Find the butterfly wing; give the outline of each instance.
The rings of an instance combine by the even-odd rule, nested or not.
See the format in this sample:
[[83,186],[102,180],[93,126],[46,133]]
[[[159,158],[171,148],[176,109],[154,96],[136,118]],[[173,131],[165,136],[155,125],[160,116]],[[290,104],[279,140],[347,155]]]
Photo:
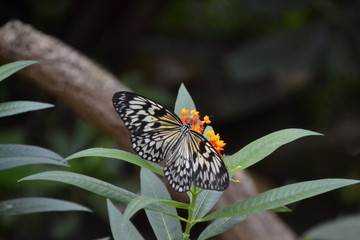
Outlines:
[[176,144],[173,150],[168,154],[167,159],[166,165],[164,168],[164,174],[167,179],[174,190],[180,192],[186,192],[190,190],[191,185],[193,181],[193,165],[192,150],[190,149],[189,140],[188,136],[184,135],[184,137],[180,138],[178,144]]
[[228,188],[229,182],[229,175],[225,165],[222,159],[214,148],[206,138],[202,135],[196,132],[191,131],[190,134],[191,141],[190,142],[190,149],[192,149],[192,153],[194,161],[193,167],[194,175],[194,185],[201,188],[206,189],[212,190],[223,191]]
[[130,92],[116,92],[113,97],[113,103],[116,111],[120,116],[129,131],[133,148],[138,155],[144,159],[155,162],[160,162],[169,154],[178,140],[180,134],[181,122],[177,116],[159,104],[154,102],[151,100]]
[[174,150],[170,152],[170,156],[167,157],[167,162],[164,170],[164,174],[168,180],[173,189],[179,192],[185,192],[189,191],[192,182],[198,187],[205,189],[221,191],[225,190],[229,184],[229,177],[228,172],[222,159],[206,138],[195,132],[191,131],[180,139],[179,144],[175,145]]

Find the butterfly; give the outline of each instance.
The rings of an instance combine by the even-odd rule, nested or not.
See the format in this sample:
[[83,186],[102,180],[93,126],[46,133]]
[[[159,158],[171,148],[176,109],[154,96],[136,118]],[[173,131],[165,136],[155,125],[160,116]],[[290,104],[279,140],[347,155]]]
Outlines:
[[223,191],[229,186],[229,177],[228,172],[222,159],[214,148],[206,138],[200,133],[190,130],[192,123],[183,123],[178,116],[158,103],[139,95],[129,92],[122,91],[114,94],[113,99],[113,104],[116,111],[129,131],[133,149],[143,159],[153,162],[159,162],[166,159],[164,174],[173,189],[178,192],[185,192],[189,191],[192,183],[196,186],[205,189]]

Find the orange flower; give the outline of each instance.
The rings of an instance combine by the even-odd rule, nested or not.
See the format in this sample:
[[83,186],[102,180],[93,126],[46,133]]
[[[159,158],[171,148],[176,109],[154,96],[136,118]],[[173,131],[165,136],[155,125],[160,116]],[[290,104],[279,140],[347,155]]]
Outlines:
[[191,110],[190,112],[192,117],[198,117],[199,119],[199,112],[195,110]]
[[207,132],[206,135],[210,137],[209,143],[213,146],[220,156],[222,156],[221,151],[225,150],[224,149],[223,147],[227,144],[222,140],[220,140],[220,138],[219,134],[214,134],[216,133],[212,130]]
[[183,117],[188,114],[189,110],[188,110],[184,108],[183,107],[180,111],[180,113]]
[[210,124],[211,122],[208,115],[205,115],[203,119],[203,124],[206,123],[206,124]]

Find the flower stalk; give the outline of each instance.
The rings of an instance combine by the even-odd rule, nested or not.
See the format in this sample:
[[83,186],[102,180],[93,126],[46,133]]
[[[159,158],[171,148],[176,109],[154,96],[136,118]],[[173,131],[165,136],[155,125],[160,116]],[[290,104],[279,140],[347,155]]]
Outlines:
[[190,196],[190,202],[188,212],[188,218],[187,218],[185,230],[183,234],[183,240],[188,240],[190,236],[190,231],[192,227],[196,224],[196,222],[194,218],[194,210],[197,197],[202,191],[202,189],[199,189],[195,186],[194,185],[190,191],[189,198]]

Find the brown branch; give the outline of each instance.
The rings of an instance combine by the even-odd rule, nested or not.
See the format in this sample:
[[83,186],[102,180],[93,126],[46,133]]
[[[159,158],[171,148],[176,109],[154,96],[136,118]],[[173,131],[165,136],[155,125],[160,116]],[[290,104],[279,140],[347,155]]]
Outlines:
[[118,116],[114,111],[112,104],[112,97],[115,91],[126,90],[126,87],[120,84],[114,76],[106,72],[78,52],[54,38],[39,32],[35,30],[30,26],[17,21],[12,21],[4,25],[0,30],[0,61],[5,62],[11,62],[21,60],[36,60],[40,63],[27,68],[21,72],[24,78],[65,102],[71,108],[78,114],[91,123],[101,131],[113,139],[124,149],[131,150],[128,138],[128,132],[123,125]]
[[[11,21],[0,29],[0,62],[11,62],[19,60],[37,60],[41,63],[31,66],[21,72],[24,78],[62,100],[78,114],[91,123],[105,134],[115,140],[123,149],[131,150],[128,133],[113,108],[111,99],[114,92],[127,89],[117,81],[115,77],[101,69],[85,57],[60,41],[37,31],[31,27],[18,21]],[[250,216],[245,221],[226,233],[222,235],[221,239],[236,239],[245,240],[254,239],[258,240],[267,239],[287,240],[295,239],[294,235],[276,215],[272,213],[266,212]],[[251,178],[243,171],[235,176],[241,180],[241,184],[231,184],[218,204],[217,208],[245,199],[257,193],[256,189]]]

